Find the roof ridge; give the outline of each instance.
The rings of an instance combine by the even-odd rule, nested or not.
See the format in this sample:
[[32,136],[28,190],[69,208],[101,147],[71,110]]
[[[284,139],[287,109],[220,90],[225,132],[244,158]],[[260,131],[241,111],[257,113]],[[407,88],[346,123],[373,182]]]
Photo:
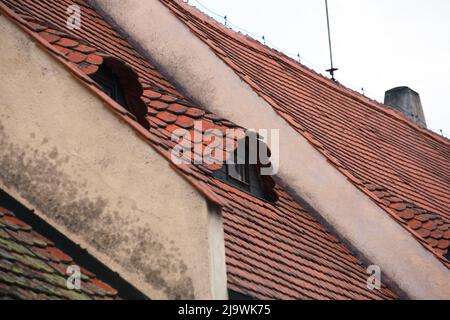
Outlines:
[[[251,47],[251,49],[259,52],[273,58],[271,53],[275,53],[281,61],[286,63],[291,67],[300,71],[307,72],[323,84],[333,89],[333,87],[349,97],[355,99],[372,108],[408,125],[417,131],[434,139],[439,142],[443,143],[450,146],[450,139],[440,135],[432,130],[420,126],[400,112],[382,103],[364,95],[353,89],[348,87],[337,81],[333,81],[315,70],[293,59],[286,54],[259,41],[246,34],[228,27],[222,24],[210,16],[194,6],[181,0],[174,0],[170,2],[176,3],[183,8],[196,17],[216,26],[221,30],[230,32],[238,36],[242,36],[248,40],[254,42],[259,47]],[[160,0],[164,5],[168,6],[167,0]],[[249,46],[243,42],[238,38],[233,39],[242,42],[242,45]],[[202,14],[204,17],[197,16]]]

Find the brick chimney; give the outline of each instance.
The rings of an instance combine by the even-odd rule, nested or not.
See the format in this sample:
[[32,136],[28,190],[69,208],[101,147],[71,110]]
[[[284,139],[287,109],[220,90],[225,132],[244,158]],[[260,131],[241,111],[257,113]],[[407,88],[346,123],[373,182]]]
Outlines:
[[403,113],[410,119],[414,121],[421,126],[426,127],[426,122],[420,98],[419,94],[413,90],[408,87],[402,86],[404,87],[399,87],[386,91],[385,95],[384,104],[385,104]]

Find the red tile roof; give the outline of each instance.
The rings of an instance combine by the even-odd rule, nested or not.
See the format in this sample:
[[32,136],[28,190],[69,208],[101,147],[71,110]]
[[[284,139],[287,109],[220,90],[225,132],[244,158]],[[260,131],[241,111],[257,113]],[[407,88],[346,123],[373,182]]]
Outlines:
[[[210,47],[212,51],[244,80],[282,117],[296,130],[312,143],[325,157],[357,186],[404,227],[450,269],[450,262],[443,256],[449,251],[450,209],[450,141],[417,125],[398,112],[365,97],[320,75],[280,53],[248,37],[227,28],[181,1],[160,0],[196,35]],[[432,236],[431,231],[436,231]]]
[[117,290],[97,279],[95,275],[81,267],[81,290],[69,290],[66,284],[68,267],[78,264],[69,256],[58,249],[57,245],[36,232],[27,224],[14,216],[12,212],[0,207],[0,299],[46,300],[51,299],[85,300],[96,299],[118,299]]
[[[172,164],[173,168],[192,184],[200,193],[223,208],[228,283],[229,289],[261,299],[396,299],[396,295],[385,286],[380,290],[370,291],[366,285],[367,276],[363,264],[338,240],[284,190],[279,186],[274,187],[280,199],[275,203],[268,203],[217,180],[209,174],[218,167],[209,168],[199,165],[188,165],[176,166]],[[191,119],[200,119],[206,126],[220,129],[237,128],[235,124],[220,118],[190,103],[145,59],[137,52],[92,9],[82,1],[76,1],[82,7],[83,19],[83,28],[79,30],[67,30],[65,25],[66,7],[74,2],[52,0],[40,1],[28,0],[18,1],[0,0],[0,8],[49,52],[65,65],[90,89],[104,99],[108,107],[137,131],[144,140],[164,157],[170,161],[170,152],[175,143],[170,138],[173,131],[180,127],[191,127]],[[148,106],[147,118],[150,125],[148,130],[139,125],[124,109],[104,94],[87,75],[93,72],[96,67],[86,61],[70,60],[69,54],[75,51],[83,52],[87,46],[96,56],[112,56],[128,64],[138,75],[144,90],[142,98]],[[58,48],[55,42],[63,39],[72,39],[78,44]],[[58,39],[48,36],[48,34],[57,35]]]

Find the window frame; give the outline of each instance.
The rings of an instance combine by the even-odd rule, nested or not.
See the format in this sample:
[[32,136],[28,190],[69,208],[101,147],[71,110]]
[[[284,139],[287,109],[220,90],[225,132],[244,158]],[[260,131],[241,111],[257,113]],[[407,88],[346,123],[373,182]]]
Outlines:
[[121,84],[118,76],[117,76],[110,70],[103,65],[101,65],[97,72],[91,75],[91,77],[102,89],[102,91],[118,103],[128,110],[129,109],[127,104]]
[[[231,164],[227,164],[226,167],[227,178],[231,179],[241,184],[242,184],[248,188],[250,188],[250,182],[251,184],[250,177],[250,170],[252,170],[252,166],[249,163],[249,152],[248,147],[246,147],[245,154],[245,158],[244,163],[239,163],[241,159],[238,158],[235,153],[235,158],[237,163]],[[229,171],[233,170],[238,174],[236,175],[235,175]],[[237,167],[241,168],[242,172],[242,173],[238,170],[236,169]]]

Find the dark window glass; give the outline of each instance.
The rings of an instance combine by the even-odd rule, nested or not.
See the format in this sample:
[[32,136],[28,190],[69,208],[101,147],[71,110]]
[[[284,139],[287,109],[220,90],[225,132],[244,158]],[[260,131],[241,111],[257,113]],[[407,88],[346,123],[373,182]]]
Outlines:
[[446,254],[446,255],[443,256],[446,258],[449,262],[450,260],[450,249],[449,249]]
[[256,165],[249,165],[249,154],[248,139],[246,136],[245,140],[246,146],[245,151],[245,155],[239,155],[236,149],[235,156],[235,163],[227,165],[227,174],[229,178],[237,181],[247,186],[250,184],[250,170],[256,170]]
[[224,165],[221,169],[214,172],[213,176],[226,183],[266,201],[272,201],[267,194],[266,196],[263,186],[262,179],[260,175],[258,165],[256,164],[250,164],[249,148],[247,146],[245,154],[245,158],[238,158],[238,152],[235,153],[235,163],[228,164]]
[[228,173],[229,177],[245,184],[249,184],[249,175],[250,165],[247,163],[243,164],[236,164],[228,165]]
[[102,65],[99,69],[95,74],[91,75],[91,78],[100,85],[104,92],[108,95],[119,104],[128,109],[120,83],[118,77],[109,69]]

